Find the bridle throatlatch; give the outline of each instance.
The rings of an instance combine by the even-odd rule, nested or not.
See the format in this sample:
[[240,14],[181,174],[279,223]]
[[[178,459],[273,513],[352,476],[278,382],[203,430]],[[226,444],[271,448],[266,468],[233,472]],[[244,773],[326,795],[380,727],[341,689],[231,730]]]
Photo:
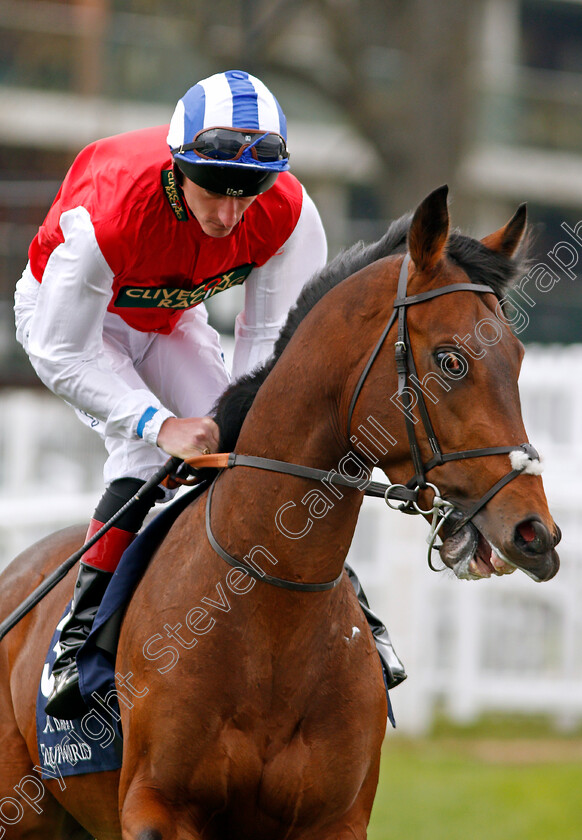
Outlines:
[[[522,473],[539,474],[542,470],[540,456],[531,444],[490,447],[443,454],[432,424],[418,376],[411,347],[406,317],[408,307],[442,295],[460,291],[495,294],[493,289],[487,285],[471,283],[455,283],[430,291],[407,296],[407,289],[410,255],[406,253],[401,267],[393,312],[361,375],[351,400],[348,415],[348,434],[352,442],[356,439],[350,435],[353,412],[366,378],[393,325],[397,320],[397,339],[394,346],[398,385],[398,393],[404,416],[409,446],[415,474],[406,484],[391,484],[386,487],[384,498],[389,507],[414,515],[432,516],[428,538],[428,565],[436,571],[431,559],[432,551],[441,547],[434,544],[444,524],[454,513],[460,514],[449,536],[458,532],[507,484]],[[435,484],[427,481],[426,474],[435,467],[454,460],[461,460],[508,453],[512,469],[496,483],[464,514],[450,501],[444,498]],[[427,463],[423,463],[412,413],[412,394],[415,398],[415,404],[433,455]],[[434,493],[431,508],[423,509],[418,505],[418,491],[430,488]],[[395,499],[401,499],[405,491],[415,493],[414,497],[396,504],[390,503]]]
[[[458,532],[507,484],[522,473],[539,474],[542,468],[537,450],[528,443],[443,453],[430,419],[411,349],[406,316],[408,307],[439,296],[459,291],[495,294],[491,286],[469,282],[450,284],[434,290],[407,296],[408,270],[411,257],[406,253],[401,267],[396,297],[390,317],[360,376],[349,406],[347,426],[348,438],[352,444],[358,439],[351,435],[351,423],[355,407],[366,379],[393,326],[397,320],[397,339],[394,346],[398,381],[398,394],[403,410],[414,475],[406,484],[385,484],[369,480],[361,487],[361,478],[351,478],[337,473],[257,456],[232,453],[202,456],[187,461],[193,468],[214,467],[221,469],[242,466],[271,471],[363,490],[366,495],[384,498],[389,507],[405,513],[432,517],[428,539],[428,564],[435,571],[431,558],[432,551],[441,547],[434,545],[443,525],[456,514],[450,536]],[[448,462],[502,454],[508,454],[512,469],[489,489],[465,513],[443,497],[437,486],[427,480],[426,475],[434,468]],[[307,583],[277,578],[228,554],[217,541],[211,527],[212,484],[208,494],[206,508],[206,528],[209,541],[215,551],[227,563],[254,578],[278,587],[303,592],[322,592],[335,588],[341,581],[343,572],[334,580],[317,583]],[[427,463],[423,462],[412,413],[413,404],[417,409],[433,455]],[[429,489],[434,493],[430,509],[423,509],[418,502],[419,491]]]

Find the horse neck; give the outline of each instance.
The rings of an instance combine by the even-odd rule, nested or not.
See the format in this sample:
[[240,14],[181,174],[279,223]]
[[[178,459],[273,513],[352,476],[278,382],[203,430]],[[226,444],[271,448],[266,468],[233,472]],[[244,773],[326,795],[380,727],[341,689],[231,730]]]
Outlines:
[[[261,545],[278,560],[275,575],[297,580],[299,567],[301,580],[313,582],[333,579],[340,571],[353,535],[362,498],[361,492],[351,488],[336,488],[328,483],[250,468],[236,468],[222,476],[215,495],[217,531],[226,541],[223,547],[240,559],[250,548]],[[237,452],[314,467],[327,471],[336,470],[348,450],[346,430],[341,428],[340,407],[346,374],[352,368],[342,348],[338,361],[330,360],[321,349],[329,346],[320,334],[317,341],[299,340],[287,349],[260,390],[244,424],[236,448]],[[225,521],[233,517],[238,523],[236,534],[231,535]],[[236,513],[236,498],[244,507],[243,515]]]

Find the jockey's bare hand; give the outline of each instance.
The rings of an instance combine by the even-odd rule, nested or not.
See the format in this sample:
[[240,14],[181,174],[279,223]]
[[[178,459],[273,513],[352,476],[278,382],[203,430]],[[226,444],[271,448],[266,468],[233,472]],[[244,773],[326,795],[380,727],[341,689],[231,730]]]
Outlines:
[[207,416],[194,418],[169,418],[164,421],[158,434],[157,445],[170,455],[184,459],[198,456],[202,453],[207,454],[208,450],[212,453],[217,452],[219,443],[219,429],[214,420]]

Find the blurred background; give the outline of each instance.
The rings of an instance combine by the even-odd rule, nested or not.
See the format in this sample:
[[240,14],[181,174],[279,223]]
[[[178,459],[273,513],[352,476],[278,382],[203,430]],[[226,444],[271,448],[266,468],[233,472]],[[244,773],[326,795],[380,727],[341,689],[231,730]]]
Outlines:
[[[394,791],[408,777],[413,792],[435,755],[417,751],[438,734],[449,744],[463,732],[476,732],[472,745],[499,734],[499,743],[559,743],[557,752],[492,751],[487,758],[465,746],[450,759],[443,786],[434,792],[434,809],[446,799],[449,778],[460,792],[464,779],[480,779],[465,795],[480,807],[463,808],[471,822],[455,827],[452,805],[443,819],[428,806],[426,826],[415,803],[401,830],[384,831],[402,811],[402,795],[379,797],[372,836],[423,837],[469,837],[525,838],[582,836],[582,812],[563,792],[580,783],[582,700],[582,563],[580,558],[582,495],[578,483],[582,459],[582,280],[576,265],[582,249],[582,159],[582,1],[573,0],[216,0],[208,4],[192,0],[0,0],[0,568],[32,541],[61,526],[88,519],[102,490],[103,447],[60,401],[45,392],[14,339],[12,304],[14,286],[26,262],[28,247],[77,151],[96,137],[168,122],[177,99],[199,78],[236,66],[258,75],[273,89],[288,117],[292,168],[316,201],[326,227],[331,255],[359,239],[377,239],[389,220],[410,209],[442,182],[451,185],[453,223],[477,237],[499,228],[525,200],[535,232],[535,260],[546,280],[527,285],[528,296],[516,299],[529,322],[519,335],[528,347],[520,384],[528,437],[546,458],[545,483],[552,511],[563,532],[561,572],[551,583],[537,585],[520,573],[500,580],[466,583],[430,571],[425,563],[425,525],[368,500],[350,553],[376,609],[386,620],[410,678],[393,693],[403,765],[389,761],[383,776]],[[229,349],[241,289],[213,298],[211,316]],[[490,825],[490,799],[501,800],[501,788],[508,802],[507,821]],[[537,785],[520,768],[538,768],[539,795],[522,798]],[[515,804],[530,816],[527,825],[515,820]],[[489,779],[487,761],[500,772]],[[509,765],[511,783],[500,774]]]

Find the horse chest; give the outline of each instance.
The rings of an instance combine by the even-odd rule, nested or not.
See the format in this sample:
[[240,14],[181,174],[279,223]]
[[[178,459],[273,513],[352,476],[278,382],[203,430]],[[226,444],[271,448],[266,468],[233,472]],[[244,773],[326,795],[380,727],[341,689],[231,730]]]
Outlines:
[[[277,736],[267,721],[263,731],[258,726],[251,734],[235,728],[230,722],[225,725],[207,760],[202,762],[196,784],[199,801],[204,804],[215,800],[217,790],[228,791],[221,805],[240,824],[241,815],[246,813],[256,830],[263,820],[266,828],[273,819],[288,826],[297,823],[312,824],[314,820],[328,818],[353,800],[370,768],[365,755],[365,744],[352,737],[338,736],[338,723],[330,714],[325,721],[322,715],[317,722],[298,722],[294,730],[285,737]],[[197,786],[203,779],[206,790],[202,790]]]

